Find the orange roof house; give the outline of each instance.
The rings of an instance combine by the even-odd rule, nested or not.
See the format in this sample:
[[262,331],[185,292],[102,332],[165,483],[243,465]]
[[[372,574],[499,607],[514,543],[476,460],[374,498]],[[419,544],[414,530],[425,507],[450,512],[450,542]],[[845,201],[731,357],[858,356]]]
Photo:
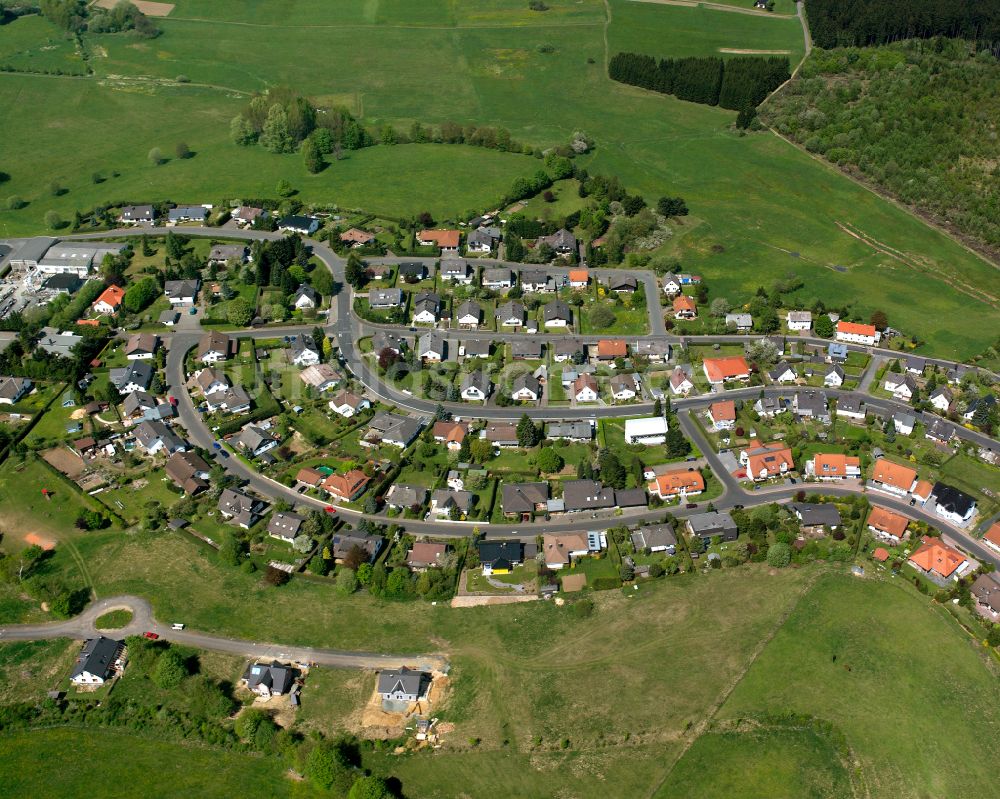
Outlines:
[[870,324],[862,324],[843,321],[838,321],[836,329],[836,336],[838,340],[854,341],[860,343],[868,343],[876,341],[878,336],[875,326]]
[[697,306],[695,302],[691,297],[681,294],[674,298],[673,303],[673,311],[676,319],[692,319],[697,317]]
[[574,269],[569,271],[568,275],[568,279],[572,287],[586,287],[589,282],[589,272],[585,269]]
[[817,453],[812,461],[807,464],[807,473],[812,475],[819,479],[845,479],[849,477],[860,477],[860,458],[836,453]]
[[434,424],[432,431],[433,436],[437,441],[446,443],[447,448],[451,450],[459,450],[469,430],[469,422],[439,421]]
[[709,413],[716,427],[732,426],[736,419],[736,413],[735,402],[732,400],[714,402],[709,408]]
[[878,487],[891,493],[906,495],[915,487],[917,472],[912,468],[883,459],[878,459],[873,466],[872,481]]
[[755,438],[750,441],[746,449],[741,452],[741,461],[746,466],[749,476],[756,481],[766,479],[784,474],[795,469],[791,449],[781,442],[772,442],[762,446]]
[[457,250],[460,242],[460,231],[456,230],[424,230],[417,234],[418,243],[422,245],[434,245],[446,250],[448,249]]
[[302,467],[297,473],[295,478],[297,483],[302,483],[311,486],[317,486],[323,481],[324,475],[317,470],[310,467]]
[[910,556],[909,563],[925,573],[939,576],[946,579],[958,576],[957,572],[967,563],[965,556],[961,553],[945,544],[939,539],[928,536],[923,536],[923,545]]
[[371,242],[375,240],[375,236],[369,232],[354,228],[350,228],[339,235],[340,242],[356,245],[363,245]]
[[92,308],[98,313],[105,314],[116,313],[120,306],[125,295],[125,290],[115,284],[105,289],[93,303]]
[[100,322],[95,319],[81,319],[76,322],[77,325],[92,327],[96,327],[100,326]]
[[658,475],[654,481],[648,484],[648,492],[663,499],[667,499],[682,495],[689,496],[702,493],[705,488],[704,478],[698,470],[689,471],[685,469],[668,472]]
[[890,554],[887,550],[881,547],[878,547],[874,550],[873,555],[874,559],[878,561],[883,563],[889,558]]
[[748,380],[750,375],[750,369],[744,357],[740,356],[729,356],[716,358],[705,358],[703,367],[707,380],[713,384],[719,384],[727,380]]
[[363,471],[355,469],[342,475],[338,474],[331,474],[321,483],[321,487],[328,492],[336,499],[350,502],[362,494],[370,479]]
[[913,488],[912,493],[919,501],[926,502],[929,498],[933,490],[933,485],[928,481],[922,480],[917,482],[916,486]]
[[619,357],[626,357],[628,353],[627,342],[623,339],[604,339],[599,340],[597,350],[598,358],[602,360],[610,360]]
[[983,538],[983,542],[995,550],[1000,551],[1000,522],[996,522],[988,529]]
[[890,540],[895,543],[903,539],[910,520],[906,517],[885,508],[877,506],[873,506],[868,518],[868,527],[879,537]]

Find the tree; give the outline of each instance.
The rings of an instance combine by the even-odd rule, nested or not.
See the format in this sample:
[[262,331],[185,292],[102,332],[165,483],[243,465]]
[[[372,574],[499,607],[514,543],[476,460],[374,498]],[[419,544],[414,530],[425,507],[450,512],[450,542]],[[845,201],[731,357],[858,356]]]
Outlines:
[[326,164],[322,155],[315,141],[311,138],[307,138],[302,145],[301,150],[305,167],[310,174],[316,174],[322,171]]
[[257,134],[250,122],[241,114],[232,119],[230,125],[230,137],[234,143],[240,146],[248,146],[257,142]]
[[717,297],[712,302],[710,306],[710,315],[714,317],[725,317],[730,310],[730,303],[723,297]]
[[705,546],[704,539],[700,536],[696,535],[692,535],[688,542],[688,548],[691,553],[700,554],[705,551]]
[[243,558],[245,547],[242,541],[231,531],[227,530],[224,534],[218,552],[218,557],[221,563],[231,566],[238,566]]
[[592,326],[598,329],[605,329],[614,324],[616,317],[614,312],[608,307],[603,305],[599,305],[592,310],[589,315],[589,319]]
[[252,320],[254,309],[248,301],[240,296],[230,301],[227,310],[227,318],[230,324],[241,327],[245,326]]
[[132,284],[126,290],[122,302],[124,309],[130,313],[137,313],[143,310],[156,300],[160,293],[159,285],[153,277],[147,277],[142,280]]
[[540,470],[545,473],[552,473],[560,471],[564,465],[564,460],[555,450],[550,447],[545,447],[539,453],[537,459],[537,464]]
[[361,289],[367,284],[367,274],[364,265],[359,256],[352,252],[349,256],[345,268],[345,279],[356,291]]
[[148,160],[155,166],[159,166],[164,162],[164,158],[160,149],[156,147],[150,149],[148,156]]
[[770,566],[774,568],[782,568],[788,565],[791,559],[791,550],[789,544],[778,542],[769,546],[767,553],[767,561]]
[[886,313],[881,310],[875,310],[870,317],[870,322],[877,330],[881,332],[885,331],[888,326],[888,321]]
[[6,200],[5,204],[8,210],[18,210],[26,206],[27,203],[23,199],[23,198],[17,195],[11,195]]
[[319,555],[314,555],[310,560],[308,564],[308,568],[311,573],[321,576],[325,576],[328,573],[329,567],[328,561]]
[[739,129],[748,129],[756,117],[756,108],[752,106],[745,106],[739,110],[736,122],[736,127]]
[[282,153],[291,152],[294,148],[294,142],[289,130],[288,116],[284,106],[276,102],[270,107],[260,135],[260,143],[268,150],[273,153]]
[[338,592],[344,595],[348,595],[352,594],[357,590],[358,584],[356,573],[353,569],[341,566],[336,575],[336,588]]
[[834,333],[834,324],[827,314],[821,314],[816,319],[814,323],[814,331],[817,336],[824,338],[831,338]]
[[598,460],[598,468],[601,480],[606,485],[618,489],[625,489],[627,478],[627,472],[617,456],[609,450],[603,450],[600,454]]
[[276,186],[276,191],[279,196],[285,198],[292,196],[295,192],[295,190],[289,181],[285,179],[281,179]]
[[663,415],[663,410],[661,398],[657,398],[654,403],[653,412],[653,416],[659,417]]
[[61,216],[57,212],[50,210],[45,213],[44,219],[46,226],[50,229],[55,230],[60,228],[63,223]]
[[538,429],[527,414],[523,414],[517,426],[518,444],[523,448],[531,448],[537,444],[539,434]]
[[348,799],[392,799],[393,795],[390,791],[387,784],[384,779],[374,776],[362,777],[355,781],[348,794]]
[[485,439],[477,438],[470,443],[470,450],[471,456],[474,462],[480,464],[487,462],[493,455],[493,443]]
[[657,209],[660,215],[669,218],[676,216],[686,216],[688,213],[688,208],[683,198],[677,197],[661,197],[657,203]]
[[169,690],[179,686],[188,673],[184,660],[180,653],[175,648],[169,648],[158,657],[152,676],[153,681],[160,689]]
[[668,455],[675,458],[685,456],[691,452],[691,446],[677,424],[670,424],[666,434],[665,443]]
[[175,156],[179,159],[184,160],[188,159],[192,156],[192,152],[186,142],[178,142],[175,146]]

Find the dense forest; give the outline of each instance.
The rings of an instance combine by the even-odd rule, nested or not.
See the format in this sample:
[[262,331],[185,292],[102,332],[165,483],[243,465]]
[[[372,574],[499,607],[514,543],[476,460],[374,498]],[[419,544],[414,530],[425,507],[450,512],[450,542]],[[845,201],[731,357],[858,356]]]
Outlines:
[[1000,105],[997,101],[997,88],[1000,84],[1000,63],[986,51],[977,52],[968,42],[953,39],[903,41],[878,48],[815,50],[800,70],[800,76],[760,109],[762,120],[810,150],[888,190],[904,202],[928,212],[995,250],[1000,247]]
[[810,29],[815,45],[825,48],[878,45],[911,38],[931,38],[937,36],[960,37],[975,41],[987,47],[1000,44],[1000,0],[809,0],[806,6]]
[[760,104],[767,95],[790,77],[788,58],[780,57],[738,57],[725,60],[717,57],[694,57],[657,60],[647,55],[621,52],[613,56],[609,63],[609,75],[613,80],[675,96],[679,99],[736,110],[753,108]]

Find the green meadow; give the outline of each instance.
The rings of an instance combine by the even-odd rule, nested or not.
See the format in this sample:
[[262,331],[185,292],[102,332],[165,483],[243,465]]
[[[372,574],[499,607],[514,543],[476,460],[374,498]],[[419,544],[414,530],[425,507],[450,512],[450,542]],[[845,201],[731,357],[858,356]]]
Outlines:
[[[802,54],[803,34],[796,19],[622,0],[547,3],[549,10],[535,13],[519,0],[414,3],[382,0],[246,2],[181,0],[169,17],[159,20],[164,35],[145,41],[118,35],[84,36],[94,77],[76,78],[0,73],[0,167],[11,179],[0,186],[0,199],[17,194],[29,202],[21,211],[0,211],[2,235],[44,232],[44,212],[53,208],[66,218],[103,200],[214,202],[272,194],[278,179],[289,178],[304,202],[335,203],[395,216],[428,210],[440,218],[491,206],[515,178],[537,170],[538,162],[525,156],[443,145],[380,146],[352,153],[318,175],[307,175],[299,155],[274,156],[256,148],[238,148],[229,142],[229,122],[252,92],[277,84],[291,85],[322,101],[346,106],[371,125],[448,122],[505,126],[521,141],[543,147],[566,141],[575,130],[586,130],[598,146],[579,163],[591,172],[613,173],[652,202],[661,195],[682,195],[691,209],[662,250],[705,278],[713,295],[744,303],[756,288],[795,272],[805,284],[790,300],[848,307],[862,318],[881,307],[892,325],[921,339],[928,354],[965,359],[985,350],[1000,322],[999,309],[972,296],[974,287],[996,281],[996,269],[945,236],[768,132],[739,136],[730,128],[735,114],[615,84],[605,76],[605,57],[622,48],[666,56],[788,50],[794,62]],[[0,29],[0,53],[8,36],[44,41],[41,18],[22,18]],[[154,168],[146,158],[152,146],[169,155],[181,140],[197,154]],[[69,191],[57,197],[48,190],[53,178]]]

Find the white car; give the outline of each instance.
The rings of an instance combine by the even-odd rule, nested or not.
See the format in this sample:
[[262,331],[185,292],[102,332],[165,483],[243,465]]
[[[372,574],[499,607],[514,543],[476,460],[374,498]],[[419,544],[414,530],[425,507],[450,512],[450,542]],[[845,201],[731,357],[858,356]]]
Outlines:
[[174,623],[171,625],[171,629],[177,631],[183,630],[186,626],[182,623]]

